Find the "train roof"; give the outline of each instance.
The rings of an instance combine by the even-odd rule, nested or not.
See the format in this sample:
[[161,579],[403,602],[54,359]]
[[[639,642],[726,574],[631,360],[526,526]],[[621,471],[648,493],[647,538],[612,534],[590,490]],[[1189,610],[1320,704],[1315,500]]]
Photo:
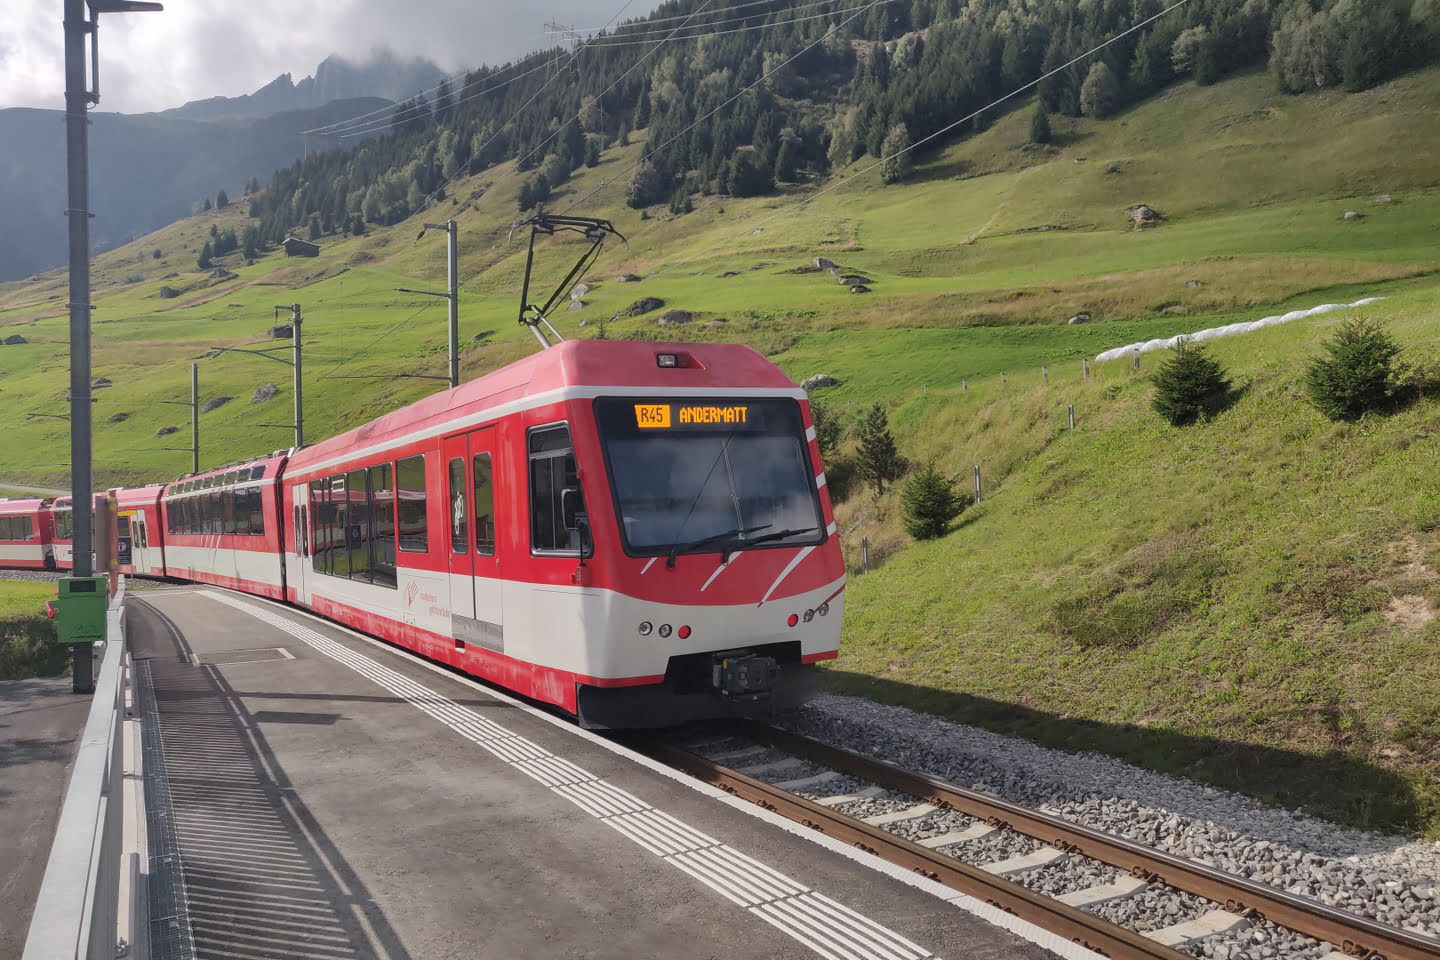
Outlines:
[[213,477],[223,477],[232,472],[237,472],[242,469],[251,470],[257,467],[263,468],[261,476],[253,479],[273,479],[278,473],[278,466],[284,463],[292,451],[283,450],[257,456],[249,459],[211,468],[192,474],[184,475],[169,483],[158,486],[172,494],[176,486],[194,481],[202,482]]
[[155,484],[137,488],[113,488],[109,491],[115,495],[117,503],[123,505],[142,503],[152,503],[161,496],[165,488],[165,484]]
[[18,498],[14,499],[0,499],[0,515],[7,515],[28,514],[37,512],[44,507],[48,506],[49,500],[45,498]]
[[[297,451],[290,457],[290,469],[302,471],[353,454],[366,447],[393,441],[491,407],[514,404],[519,408],[573,395],[595,395],[592,391],[677,392],[697,390],[799,394],[799,387],[762,354],[744,345],[597,340],[570,340],[540,351],[479,378],[398,409],[356,429]],[[661,368],[657,356],[684,355],[688,366]]]

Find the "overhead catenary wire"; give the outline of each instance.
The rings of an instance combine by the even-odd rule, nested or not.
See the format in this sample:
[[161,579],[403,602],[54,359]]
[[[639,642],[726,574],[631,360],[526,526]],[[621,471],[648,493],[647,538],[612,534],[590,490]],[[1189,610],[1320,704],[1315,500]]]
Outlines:
[[[692,30],[705,31],[704,35],[709,35],[712,28],[751,21],[759,17],[791,14],[819,7],[837,5],[841,0],[813,0],[809,2],[790,6],[775,7],[769,10],[757,11],[743,16],[693,25]],[[590,41],[597,46],[616,45],[616,41],[633,41],[647,36],[664,33],[666,29],[632,29],[629,24],[608,35],[591,37]],[[778,20],[758,25],[758,27],[777,26],[784,23],[801,21]],[[637,21],[633,26],[648,26],[648,21]],[[730,31],[715,31],[715,35],[722,35]],[[722,13],[728,11],[720,10],[712,13]],[[776,0],[764,0],[773,4]],[[676,39],[686,39],[682,36]]]
[[[578,122],[582,112],[577,112],[573,117],[569,117],[544,139],[523,156],[517,158],[513,166],[493,183],[486,185],[471,195],[459,208],[454,215],[464,212],[481,195],[516,173],[524,162],[534,156],[551,142],[572,122]],[[660,45],[656,45],[641,57],[593,98],[598,101],[628,77],[660,49]],[[691,14],[691,18],[700,14],[713,0],[704,0],[700,8]],[[454,179],[454,174],[426,200],[426,204],[443,189],[447,183]],[[591,44],[587,44],[579,50],[587,49]],[[674,30],[683,29],[683,23]]]
[[723,238],[697,253],[653,272],[653,277],[695,261],[735,240],[747,235],[835,190],[873,170],[936,139],[1004,103],[1038,86],[1045,81],[1086,60],[1113,44],[1188,4],[1191,0],[1179,0],[1155,14],[1138,22],[1079,55],[959,119],[921,138],[910,145],[878,160],[809,196],[783,207],[771,215],[735,234]]
[[[501,125],[495,131],[480,147],[472,151],[472,156],[482,155],[485,149],[509,127],[564,71],[560,70],[556,72]],[[469,163],[461,165],[434,190],[425,199],[416,212],[423,212],[453,182],[468,171]],[[465,211],[474,202],[497,183],[503,180],[520,165],[518,158],[513,169],[493,183],[483,185],[472,193],[466,200],[451,216],[454,217]],[[569,54],[570,59],[566,67],[575,62],[586,45],[582,45]],[[635,0],[627,0],[612,18],[611,22],[619,18],[628,7],[632,5]],[[557,55],[556,62],[560,59]]]
[[[334,130],[321,130],[319,135],[342,138],[359,137],[384,128],[398,121],[415,118],[432,110],[426,98],[421,104],[407,109],[398,103],[375,112],[381,115],[367,114],[370,119],[353,118]],[[560,52],[555,56],[525,71],[473,92],[459,96],[451,104],[452,109],[485,96],[547,69],[566,57],[568,53]],[[509,69],[505,68],[488,76],[481,83],[487,82]],[[427,94],[418,94],[424,98]]]
[[[798,58],[872,8],[891,3],[895,0],[872,0],[868,3],[849,9],[850,15],[779,64],[764,72],[756,79],[706,114],[702,116],[657,146],[651,147],[647,152],[652,153],[669,145],[715,115]],[[596,187],[567,206],[563,212],[567,212],[587,201],[612,184],[618,182],[628,173],[646,161],[643,156],[613,176],[606,178]]]
[[[326,379],[337,378],[338,372],[350,363],[372,350],[390,336],[419,317],[424,311],[438,305],[438,301],[432,301],[424,305],[406,318],[386,329],[378,336],[354,353],[349,356],[320,379]],[[475,153],[480,153],[530,105],[563,71],[557,71],[529,98],[511,116]],[[437,195],[465,169],[467,165],[463,165],[422,203],[417,213],[422,212]],[[611,23],[618,18],[633,4],[635,0],[627,0],[611,19]],[[482,188],[471,199],[466,201],[466,206],[482,193],[494,184]],[[581,50],[577,50],[569,56],[572,63]],[[473,273],[459,284],[461,285],[474,277]],[[464,210],[464,205],[456,214]],[[711,0],[705,0],[707,5]],[[646,58],[641,58],[641,63]]]
[[[636,25],[650,25],[673,22],[688,19],[694,15],[676,15],[665,17],[639,19],[622,25],[616,30],[624,30]],[[710,15],[726,14],[734,11],[768,4],[773,5],[778,0],[748,0],[728,7],[724,7],[710,11]],[[576,33],[597,33],[609,29],[611,24],[598,27],[581,27],[573,28]]]

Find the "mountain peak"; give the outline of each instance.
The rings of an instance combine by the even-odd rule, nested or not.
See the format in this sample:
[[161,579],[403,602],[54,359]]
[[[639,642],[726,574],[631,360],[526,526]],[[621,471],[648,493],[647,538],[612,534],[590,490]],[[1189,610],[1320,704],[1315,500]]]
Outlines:
[[251,94],[237,97],[217,97],[190,102],[163,113],[197,119],[257,119],[290,110],[317,108],[332,101],[365,98],[380,98],[394,102],[404,99],[438,83],[445,75],[435,63],[421,57],[405,58],[382,46],[372,51],[361,61],[338,54],[329,55],[317,67],[313,75],[296,82],[289,72],[283,73]]

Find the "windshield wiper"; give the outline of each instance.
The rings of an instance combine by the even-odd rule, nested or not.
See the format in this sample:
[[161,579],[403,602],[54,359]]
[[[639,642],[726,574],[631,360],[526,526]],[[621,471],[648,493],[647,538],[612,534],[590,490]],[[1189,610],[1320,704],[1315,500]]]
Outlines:
[[756,538],[738,541],[730,546],[733,548],[754,546],[759,544],[781,540],[791,537],[814,532],[819,528],[816,527],[796,529],[788,529]]
[[667,558],[667,568],[675,568],[677,555],[682,551],[688,552],[700,549],[713,543],[729,540],[762,530],[770,528],[774,524],[767,524],[748,528],[737,528],[712,535],[687,543],[676,542],[669,550]]

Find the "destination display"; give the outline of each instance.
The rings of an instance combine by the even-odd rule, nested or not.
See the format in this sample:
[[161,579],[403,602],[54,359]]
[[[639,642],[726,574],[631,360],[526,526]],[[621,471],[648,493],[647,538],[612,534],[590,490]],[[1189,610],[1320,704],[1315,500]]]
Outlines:
[[757,425],[752,415],[751,405],[747,403],[637,403],[633,405],[636,427],[647,430],[680,430],[727,429]]

